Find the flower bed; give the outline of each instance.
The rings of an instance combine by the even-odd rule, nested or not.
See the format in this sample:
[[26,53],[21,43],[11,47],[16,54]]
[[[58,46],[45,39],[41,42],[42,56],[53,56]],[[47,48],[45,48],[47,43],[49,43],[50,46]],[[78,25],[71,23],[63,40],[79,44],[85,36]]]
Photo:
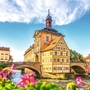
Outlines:
[[[13,71],[13,69],[14,65],[13,65],[9,68],[5,68],[0,71],[0,90],[64,90],[62,88],[53,83],[48,83],[48,84],[45,82],[37,82],[35,78],[35,73],[33,72],[29,74],[24,74],[26,75],[22,76],[20,81],[16,84],[14,84],[11,80],[10,81],[8,77],[10,73],[11,74],[15,74]],[[82,81],[82,78],[81,77],[77,77],[75,82],[69,82],[66,86],[66,90],[80,90],[80,87],[84,86],[83,89],[84,90],[90,90],[90,84],[89,86],[86,82]]]

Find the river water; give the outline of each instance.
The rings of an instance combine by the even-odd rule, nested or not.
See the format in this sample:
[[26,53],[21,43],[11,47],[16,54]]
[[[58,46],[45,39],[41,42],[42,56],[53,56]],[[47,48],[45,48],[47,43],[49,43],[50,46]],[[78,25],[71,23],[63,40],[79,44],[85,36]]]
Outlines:
[[[65,90],[65,88],[68,82],[75,81],[75,79],[65,80],[61,80],[49,79],[41,79],[37,81],[43,81],[49,83],[47,82],[52,82],[63,88],[63,90]],[[21,71],[17,70],[15,70],[15,75],[13,75],[12,74],[11,79],[15,84],[18,83],[18,82],[23,75],[22,73],[21,75]],[[88,82],[86,83],[90,84],[90,79],[83,78],[83,81]],[[80,90],[85,90],[82,88],[80,88]]]

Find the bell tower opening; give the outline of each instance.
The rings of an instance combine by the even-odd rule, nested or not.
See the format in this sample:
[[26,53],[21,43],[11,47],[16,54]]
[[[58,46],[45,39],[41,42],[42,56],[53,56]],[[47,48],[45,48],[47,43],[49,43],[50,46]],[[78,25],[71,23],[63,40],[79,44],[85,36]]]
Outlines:
[[50,20],[49,22],[49,26],[51,24]]

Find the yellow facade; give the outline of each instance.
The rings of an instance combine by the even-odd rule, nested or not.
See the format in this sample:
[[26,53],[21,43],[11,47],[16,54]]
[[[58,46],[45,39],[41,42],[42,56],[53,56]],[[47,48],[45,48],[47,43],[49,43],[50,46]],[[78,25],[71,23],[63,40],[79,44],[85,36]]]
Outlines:
[[[51,50],[42,52],[42,62],[43,70],[44,72],[57,73],[69,73],[70,71],[70,51],[67,46],[63,38],[62,41],[59,37],[59,41],[57,38],[58,44],[57,41],[55,47]],[[48,49],[52,47],[47,48],[49,47],[45,48]]]
[[10,49],[5,47],[0,47],[0,61],[12,61],[12,59],[10,53]]
[[51,15],[47,16],[46,21],[47,25],[46,23],[46,28],[44,28],[41,30],[36,30],[34,34],[34,44],[25,51],[24,58],[25,61],[36,62],[40,62],[40,63],[42,66],[42,72],[55,73],[53,74],[58,73],[69,73],[70,71],[70,51],[64,39],[64,35],[63,35],[56,30],[51,27],[52,25],[51,26],[52,21],[50,16]]
[[35,62],[35,59],[34,48],[32,45],[29,49],[27,49],[26,53],[25,51],[24,60],[26,62]]
[[[25,61],[36,62],[40,62],[42,66],[42,72],[55,73],[69,73],[70,71],[70,51],[65,41],[64,40],[63,36],[58,35],[54,36],[56,35],[51,36],[56,38],[53,38],[53,41],[52,39],[48,42],[44,41],[46,40],[47,33],[46,35],[47,32],[41,32],[39,34],[35,36],[35,41],[34,39],[35,43],[33,45],[33,49],[32,46],[28,49],[24,55],[24,59]],[[41,43],[45,43],[45,45],[43,44]],[[44,35],[42,36],[39,35]],[[45,33],[45,35],[43,34]],[[51,37],[50,35],[49,37]]]
[[26,54],[24,58],[26,58],[23,60],[28,61],[35,62],[34,57],[33,48],[31,51]]
[[41,61],[43,68],[42,66],[42,71],[45,72],[53,73],[52,72],[52,59],[53,61],[52,54],[52,50],[48,50],[50,51],[42,52],[42,63]]

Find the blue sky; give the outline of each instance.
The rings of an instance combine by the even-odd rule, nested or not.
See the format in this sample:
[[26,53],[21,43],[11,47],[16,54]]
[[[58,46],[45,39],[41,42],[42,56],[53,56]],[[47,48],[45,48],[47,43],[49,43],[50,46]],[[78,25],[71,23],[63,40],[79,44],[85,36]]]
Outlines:
[[45,19],[48,13],[48,9],[50,9],[50,15],[52,16],[53,22],[53,28],[55,28],[59,32],[65,35],[65,38],[64,38],[67,44],[70,49],[75,50],[80,53],[84,56],[87,56],[90,52],[90,13],[90,0],[32,0],[0,0],[0,46],[10,47],[11,51],[11,55],[13,56],[14,61],[23,61],[24,59],[23,55],[24,55],[25,50],[31,46],[29,45],[32,45],[34,41],[33,37],[35,30],[40,30],[45,27]]

